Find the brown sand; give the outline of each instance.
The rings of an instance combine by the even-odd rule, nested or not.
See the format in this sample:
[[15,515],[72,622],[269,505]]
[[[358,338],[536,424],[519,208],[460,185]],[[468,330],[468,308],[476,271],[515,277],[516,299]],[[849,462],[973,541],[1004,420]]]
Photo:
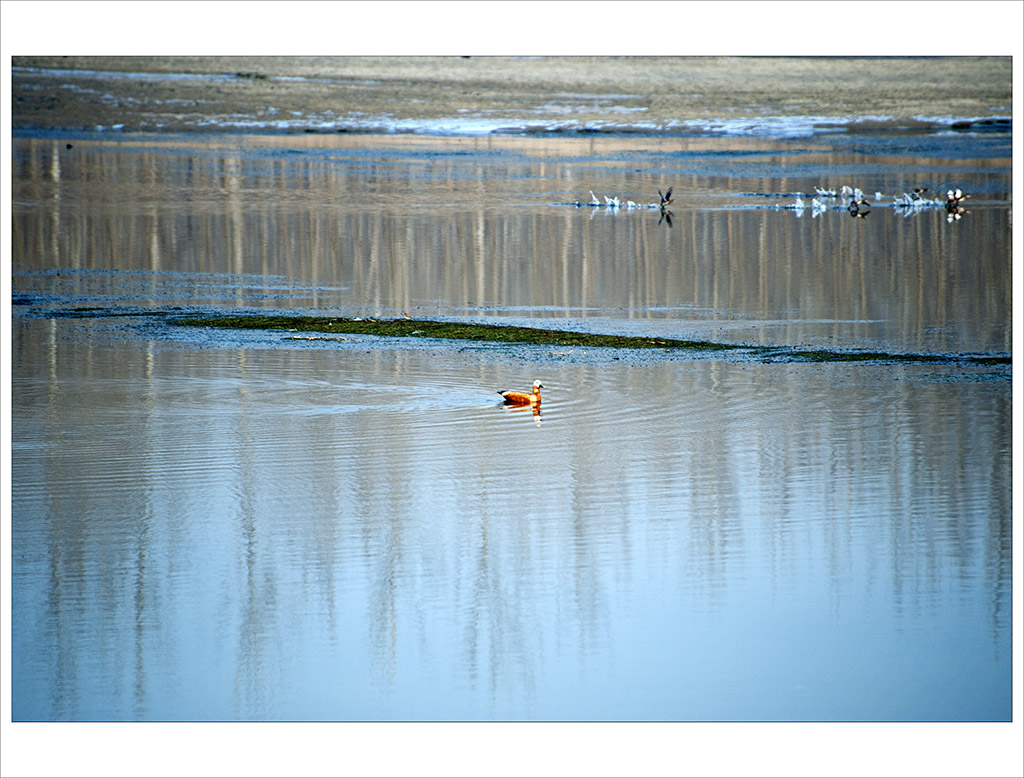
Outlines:
[[[1009,117],[1012,111],[1010,58],[548,58],[539,59],[410,57],[297,58],[177,57],[15,57],[12,84],[13,128],[87,128],[122,124],[126,130],[198,129],[223,117],[272,123],[282,117],[317,119],[337,117],[337,130],[359,117],[390,117],[400,120],[486,115],[520,123],[574,120],[587,124],[642,122],[657,127],[669,122],[715,118],[771,116],[886,116],[913,124],[912,117]],[[163,80],[55,77],[18,68],[230,75],[224,80]],[[618,115],[608,115],[610,105],[627,109]],[[284,75],[307,80],[277,80]]]

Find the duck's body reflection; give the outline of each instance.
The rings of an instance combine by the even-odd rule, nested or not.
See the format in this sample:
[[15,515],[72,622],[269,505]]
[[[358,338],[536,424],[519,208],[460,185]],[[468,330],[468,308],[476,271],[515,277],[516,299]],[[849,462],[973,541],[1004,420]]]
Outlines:
[[541,417],[541,409],[539,404],[525,405],[519,405],[511,404],[506,402],[498,405],[508,413],[514,413],[531,412],[537,421],[539,421]]

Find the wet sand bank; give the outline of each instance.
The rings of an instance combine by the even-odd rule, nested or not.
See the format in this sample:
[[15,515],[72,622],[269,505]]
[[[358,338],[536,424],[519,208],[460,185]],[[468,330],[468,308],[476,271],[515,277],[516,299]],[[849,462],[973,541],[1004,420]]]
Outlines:
[[430,131],[470,133],[541,131],[636,131],[649,132],[752,131],[766,116],[785,126],[785,117],[801,117],[805,126],[923,126],[989,121],[1007,127],[1012,113],[1011,58],[786,58],[752,57],[639,58],[355,57],[14,57],[12,85],[12,123],[15,130],[112,128],[150,131],[241,130],[264,131]]

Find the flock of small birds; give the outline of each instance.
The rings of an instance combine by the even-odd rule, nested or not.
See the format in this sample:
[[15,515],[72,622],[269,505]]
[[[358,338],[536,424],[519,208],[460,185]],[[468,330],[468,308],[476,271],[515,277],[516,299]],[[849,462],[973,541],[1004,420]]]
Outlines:
[[[968,196],[960,188],[947,190],[945,200],[941,196],[933,198],[928,197],[928,187],[920,187],[898,197],[893,197],[891,205],[895,210],[905,216],[925,208],[942,207],[946,209],[948,222],[958,221],[967,211],[962,203]],[[815,188],[818,196],[812,199],[810,207],[813,216],[831,209],[846,209],[854,218],[865,218],[870,212],[871,203],[859,188],[852,188],[844,185],[839,192],[833,189]],[[806,207],[802,198],[798,195],[792,209],[802,210]],[[875,206],[886,197],[880,192],[875,192]]]
[[[945,208],[947,217],[946,221],[959,221],[968,211],[962,204],[971,195],[965,195],[963,189],[949,189],[944,200],[940,197],[932,199],[928,196],[928,186],[918,186],[911,192],[904,192],[901,196],[892,198],[892,208],[906,216],[925,208]],[[850,215],[862,219],[870,213],[870,205],[861,190],[844,186],[839,190],[815,187],[819,197],[811,201],[811,211],[813,215],[828,209],[828,205],[822,201],[831,200],[836,201],[850,212]],[[880,190],[874,193],[874,201],[879,204],[885,197]],[[803,208],[803,201],[798,197],[796,207]]]
[[670,228],[672,224],[672,213],[668,206],[674,201],[672,195],[673,188],[669,187],[664,193],[658,188],[659,202],[643,203],[638,203],[631,200],[622,201],[617,197],[609,197],[605,195],[603,202],[590,190],[591,199],[589,202],[577,201],[568,204],[580,208],[586,207],[605,208],[616,212],[621,208],[628,210],[660,210],[659,224],[665,222]]
[[[809,207],[813,217],[830,210],[846,210],[851,217],[863,219],[870,215],[872,205],[879,205],[886,196],[876,191],[872,204],[862,190],[844,185],[838,190],[815,187],[817,196],[812,199]],[[893,198],[891,206],[905,216],[927,207],[945,207],[948,222],[958,221],[967,212],[962,202],[969,197],[960,188],[947,190],[945,199],[928,197],[928,187],[918,187],[911,192]],[[591,200],[587,202],[577,201],[569,204],[578,208],[589,207],[605,208],[614,212],[622,208],[629,210],[643,209],[660,211],[659,224],[665,222],[671,227],[673,214],[669,207],[674,201],[671,187],[664,193],[658,188],[659,202],[637,203],[631,200],[622,201],[617,197],[604,196],[603,202],[590,190]],[[803,197],[798,195],[793,205],[776,207],[799,211],[807,210]]]

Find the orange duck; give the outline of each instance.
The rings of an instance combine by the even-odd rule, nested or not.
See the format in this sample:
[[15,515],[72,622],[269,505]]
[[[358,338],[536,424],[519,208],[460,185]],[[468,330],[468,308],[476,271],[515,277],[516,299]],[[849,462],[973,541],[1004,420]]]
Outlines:
[[499,391],[498,394],[502,396],[506,404],[513,405],[539,405],[541,402],[540,388],[544,388],[541,382],[538,380],[533,383],[532,392],[504,391]]

